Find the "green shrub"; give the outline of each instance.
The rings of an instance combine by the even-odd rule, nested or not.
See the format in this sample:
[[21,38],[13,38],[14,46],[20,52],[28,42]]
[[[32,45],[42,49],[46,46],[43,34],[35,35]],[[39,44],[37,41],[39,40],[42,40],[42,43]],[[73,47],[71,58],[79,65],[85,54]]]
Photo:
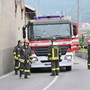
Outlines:
[[81,47],[85,45],[85,43],[80,41],[80,43],[79,43]]
[[87,51],[87,49],[81,48],[80,51]]

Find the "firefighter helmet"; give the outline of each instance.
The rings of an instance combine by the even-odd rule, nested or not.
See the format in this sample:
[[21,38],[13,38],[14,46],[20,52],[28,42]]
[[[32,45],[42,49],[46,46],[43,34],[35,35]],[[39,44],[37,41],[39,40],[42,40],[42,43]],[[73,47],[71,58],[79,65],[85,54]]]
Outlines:
[[53,39],[50,41],[54,42],[56,40]]
[[29,41],[27,40],[23,41],[26,43],[29,43]]
[[20,40],[18,40],[18,44],[21,43],[23,42]]

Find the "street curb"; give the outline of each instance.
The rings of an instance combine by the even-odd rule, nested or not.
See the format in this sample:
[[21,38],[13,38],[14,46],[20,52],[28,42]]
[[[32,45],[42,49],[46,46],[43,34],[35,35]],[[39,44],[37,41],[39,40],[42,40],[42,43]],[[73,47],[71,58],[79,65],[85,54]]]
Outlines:
[[13,73],[15,72],[13,71],[9,73],[0,77],[0,79],[2,79],[12,74]]

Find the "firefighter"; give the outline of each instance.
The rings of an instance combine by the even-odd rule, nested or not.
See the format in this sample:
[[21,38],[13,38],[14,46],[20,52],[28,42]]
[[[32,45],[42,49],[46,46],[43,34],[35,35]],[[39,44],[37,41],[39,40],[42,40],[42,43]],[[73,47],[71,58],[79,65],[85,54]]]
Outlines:
[[32,57],[31,52],[31,48],[29,46],[29,41],[27,40],[24,41],[24,47],[23,45],[22,49],[20,53],[20,57],[21,56],[19,60],[20,62],[20,73],[19,77],[22,77],[23,72],[24,74],[24,78],[28,79],[27,78],[29,77],[27,76],[31,74],[30,69],[30,63],[31,65],[30,61]]
[[19,62],[20,52],[22,45],[22,41],[19,40],[17,45],[14,49],[13,51],[13,55],[15,62],[14,71],[15,69],[15,75],[18,75],[19,66]]
[[88,69],[90,69],[90,40],[88,40],[88,49],[87,47],[88,51],[88,59],[87,66],[88,64]]
[[51,62],[51,68],[52,74],[50,76],[60,75],[59,74],[59,70],[60,70],[59,66],[59,62],[61,59],[60,60],[61,55],[61,51],[60,48],[57,43],[54,42],[56,41],[52,40],[52,45],[49,47],[48,52],[48,58]]

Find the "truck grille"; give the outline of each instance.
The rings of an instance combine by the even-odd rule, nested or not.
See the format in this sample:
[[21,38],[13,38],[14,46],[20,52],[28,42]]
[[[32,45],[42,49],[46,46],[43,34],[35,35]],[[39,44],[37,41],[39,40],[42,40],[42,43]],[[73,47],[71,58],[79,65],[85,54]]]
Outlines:
[[[48,54],[48,47],[32,47],[32,50],[34,50],[37,56],[47,56]],[[65,55],[68,48],[70,48],[70,45],[65,45],[67,46],[59,46],[61,47],[61,51],[62,55]]]

